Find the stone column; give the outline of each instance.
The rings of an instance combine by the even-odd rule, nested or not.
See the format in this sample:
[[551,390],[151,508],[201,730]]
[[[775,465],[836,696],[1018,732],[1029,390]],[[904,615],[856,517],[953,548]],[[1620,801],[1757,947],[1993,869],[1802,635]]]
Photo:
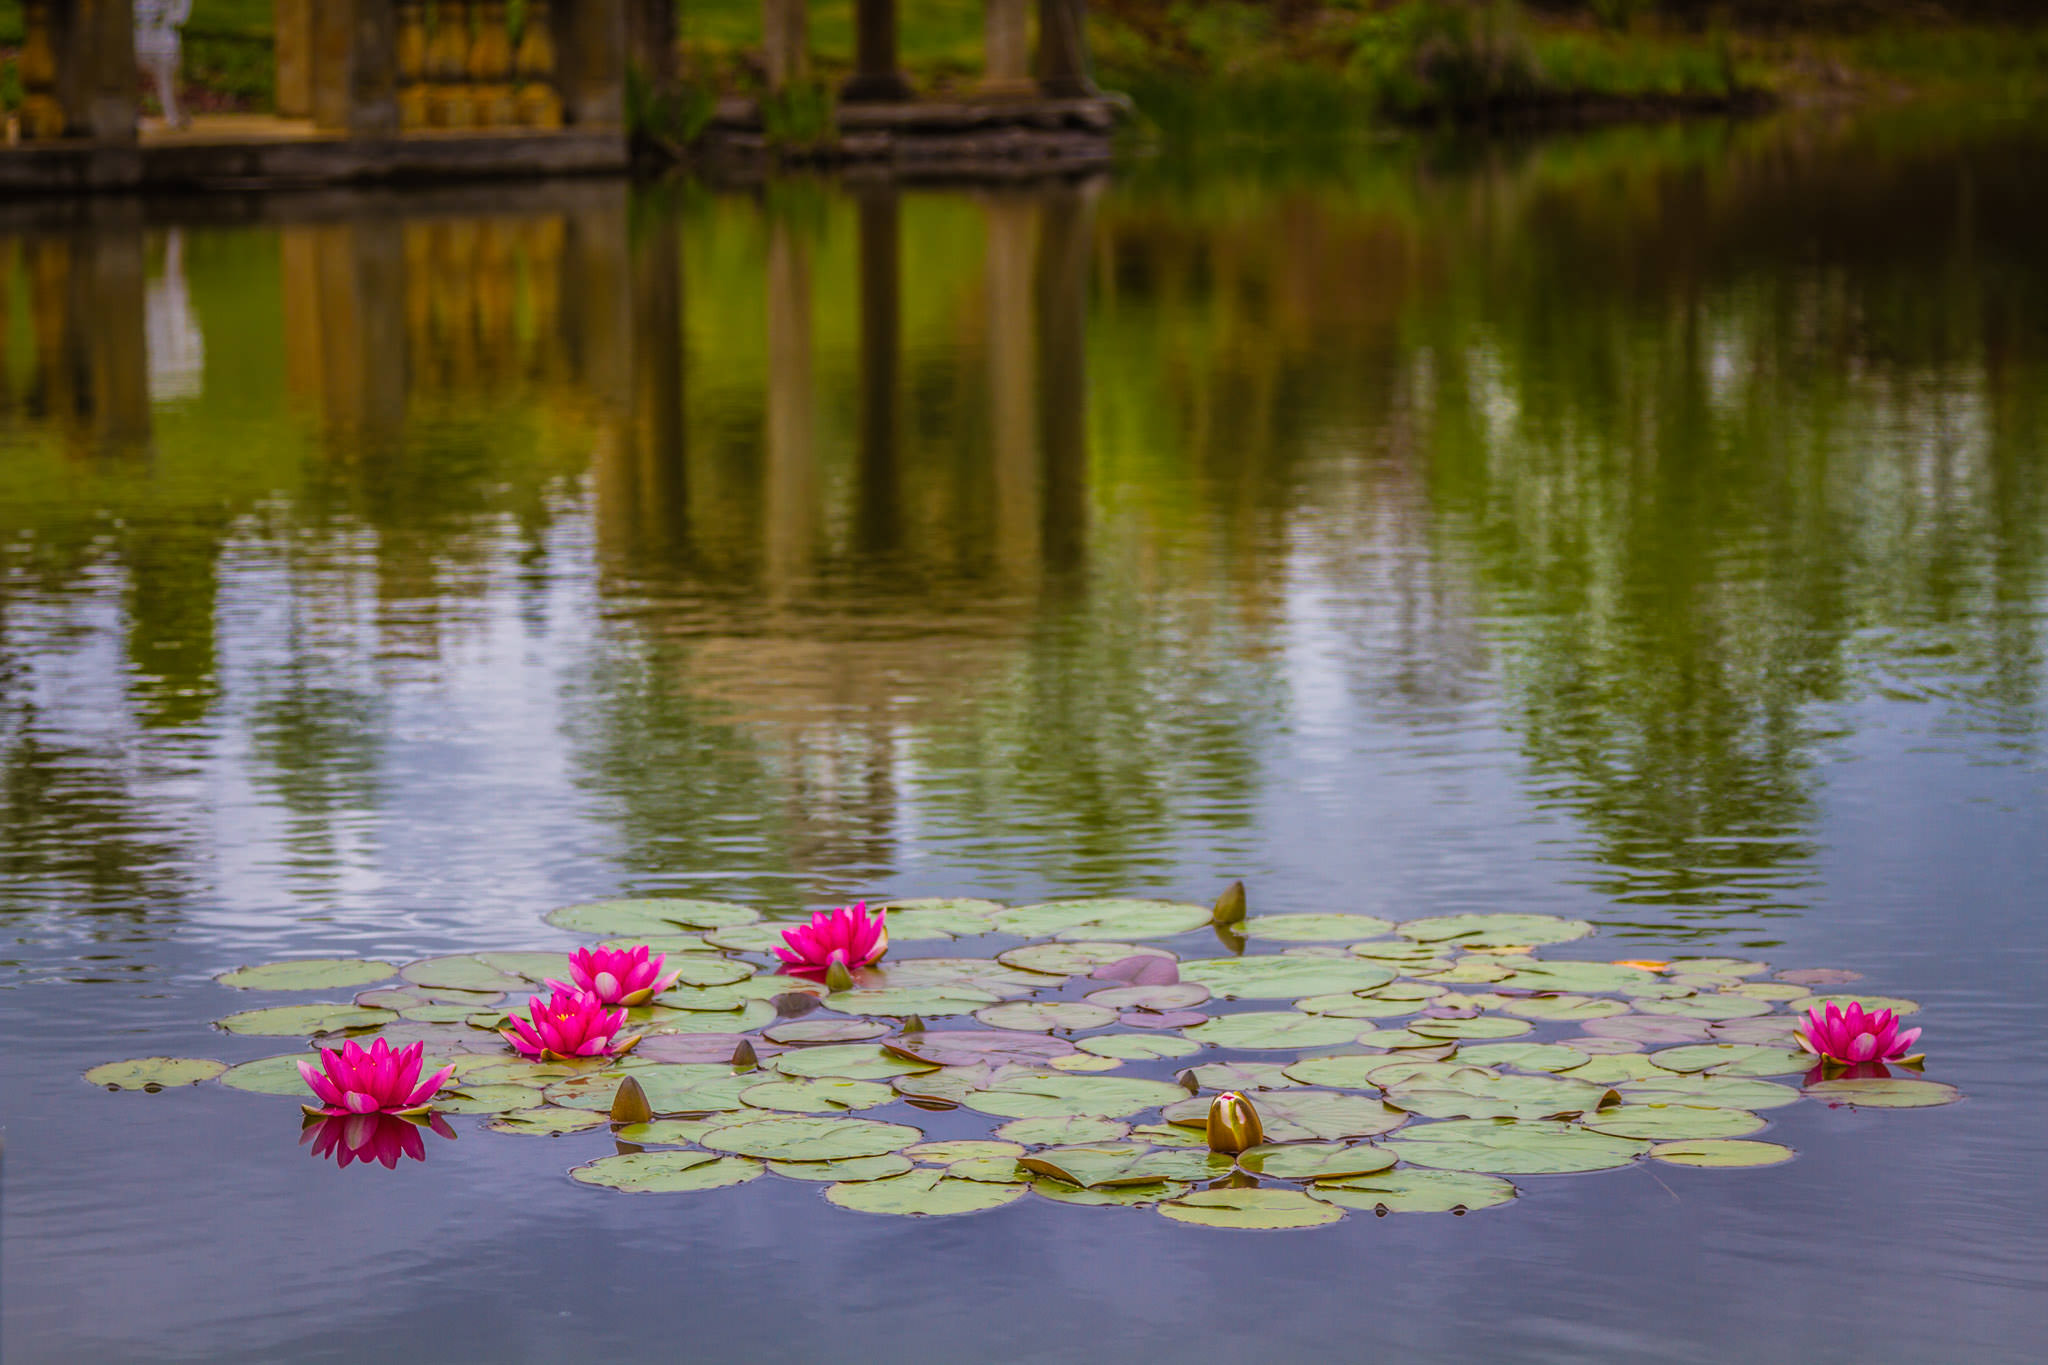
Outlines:
[[1100,93],[1091,79],[1085,27],[1086,17],[1086,0],[1040,0],[1040,26],[1038,60],[1039,89],[1049,98],[1093,98]]
[[1086,359],[1088,266],[1092,242],[1092,192],[1085,186],[1061,185],[1045,193],[1037,292],[1039,411],[1044,477],[1042,540],[1047,568],[1056,572],[1079,567],[1085,550],[1088,464]]
[[138,69],[135,61],[132,0],[50,0],[44,8],[54,68],[54,97],[63,110],[65,135],[110,143],[134,143],[138,131]]
[[808,40],[807,0],[763,0],[763,57],[768,87],[771,92],[780,91],[790,84],[807,78],[810,71]]
[[985,0],[985,72],[976,92],[985,99],[1029,99],[1038,93],[1037,83],[1032,79],[1027,0]]
[[619,129],[625,125],[624,93],[626,58],[626,0],[559,0],[549,7],[555,42],[557,79],[562,98],[564,123],[587,129]]
[[628,64],[644,76],[653,91],[662,92],[672,89],[679,79],[677,52],[677,0],[630,0],[627,12]]
[[900,345],[900,218],[898,190],[884,181],[857,189],[860,322],[858,477],[856,535],[863,552],[887,552],[896,549],[899,537]]
[[397,27],[396,0],[321,0],[312,7],[312,112],[317,126],[361,137],[395,136],[401,126],[397,94]]
[[850,102],[900,102],[912,98],[911,88],[898,67],[897,0],[856,0],[856,70],[841,89],[841,99]]
[[314,0],[273,0],[273,19],[275,62],[275,109],[280,117],[303,119],[313,116],[312,35]]

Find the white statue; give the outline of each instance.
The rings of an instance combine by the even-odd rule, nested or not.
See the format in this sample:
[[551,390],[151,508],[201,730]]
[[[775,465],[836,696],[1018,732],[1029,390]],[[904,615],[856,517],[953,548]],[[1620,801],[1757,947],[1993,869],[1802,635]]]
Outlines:
[[181,29],[189,20],[193,0],[134,0],[135,46],[138,64],[154,77],[166,121],[170,127],[181,128],[189,125],[189,119],[178,106],[177,93],[182,57]]

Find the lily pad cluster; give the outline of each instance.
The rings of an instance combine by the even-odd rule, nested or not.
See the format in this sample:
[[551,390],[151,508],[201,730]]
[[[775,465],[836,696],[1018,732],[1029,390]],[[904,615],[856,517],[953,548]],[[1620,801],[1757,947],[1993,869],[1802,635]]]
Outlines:
[[[508,1012],[566,971],[564,952],[478,952],[403,963],[316,958],[243,967],[220,976],[221,985],[266,997],[217,1021],[226,1033],[335,1046],[346,1039],[422,1045],[430,1066],[454,1070],[432,1107],[441,1115],[475,1115],[490,1132],[555,1139],[580,1149],[569,1177],[595,1189],[638,1194],[696,1193],[773,1177],[818,1184],[826,1201],[860,1213],[967,1214],[1027,1199],[1153,1209],[1174,1221],[1230,1228],[1312,1228],[1360,1212],[1465,1212],[1509,1203],[1528,1178],[1620,1168],[1643,1160],[1705,1168],[1778,1164],[1794,1153],[1763,1136],[1773,1111],[1807,1100],[1872,1108],[1935,1106],[1961,1098],[1952,1087],[1882,1066],[1818,1068],[1793,1037],[1798,1012],[1827,999],[1912,1013],[1912,1001],[1850,994],[1854,974],[1727,958],[1652,961],[1544,960],[1536,949],[1587,939],[1589,923],[1535,914],[1457,914],[1396,922],[1340,912],[1245,916],[1237,889],[1215,907],[1141,899],[1068,900],[1012,908],[980,899],[906,900],[886,907],[891,957],[829,983],[783,973],[772,955],[781,927],[745,905],[697,900],[623,900],[571,906],[547,916],[557,928],[665,954],[677,981],[627,1014],[642,1043],[628,1057],[522,1058],[500,1036]],[[196,1058],[143,1058],[97,1066],[85,1078],[114,1090],[203,1084],[304,1099],[300,1050],[232,1065]],[[1205,1127],[1214,1097],[1229,1090],[1248,1097],[1261,1123],[1259,1143],[1233,1155],[1212,1151]]]

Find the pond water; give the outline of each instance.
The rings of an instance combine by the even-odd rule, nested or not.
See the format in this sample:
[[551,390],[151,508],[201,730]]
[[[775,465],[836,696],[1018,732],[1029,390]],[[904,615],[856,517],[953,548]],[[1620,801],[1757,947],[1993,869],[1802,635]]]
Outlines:
[[[2040,1196],[2048,1132],[2044,612],[2048,573],[2048,132],[1981,113],[1614,131],[1526,144],[1389,144],[1306,160],[1141,165],[1110,181],[983,191],[777,185],[759,193],[573,186],[0,210],[0,1072],[6,1140],[0,1274],[9,1360],[1147,1360],[2036,1360],[2048,1301]],[[1540,911],[1601,926],[1549,958],[1724,953],[1863,972],[1866,989],[1919,1000],[1930,1074],[1969,1099],[1903,1113],[1803,1106],[1770,1115],[1788,1165],[1524,1178],[1514,1204],[1465,1216],[1361,1214],[1307,1233],[1234,1233],[1034,1199],[968,1218],[899,1221],[844,1212],[794,1180],[670,1198],[589,1190],[563,1176],[610,1139],[462,1134],[392,1172],[307,1159],[290,1101],[211,1087],[112,1095],[79,1079],[95,1062],[154,1053],[245,1060],[281,1050],[210,1026],[251,1001],[210,978],[248,961],[573,945],[540,915],[578,899],[657,894],[740,900],[781,916],[862,896],[1212,896],[1242,876],[1255,910]],[[895,1106],[872,1113],[961,1137],[982,1127]]]

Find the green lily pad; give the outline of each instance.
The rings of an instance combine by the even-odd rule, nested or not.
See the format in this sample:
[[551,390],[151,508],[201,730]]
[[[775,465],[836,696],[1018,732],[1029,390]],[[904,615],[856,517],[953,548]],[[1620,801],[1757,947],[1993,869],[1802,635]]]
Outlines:
[[854,1080],[875,1080],[936,1069],[936,1063],[911,1060],[871,1044],[857,1043],[808,1047],[777,1055],[772,1061],[774,1068],[787,1077],[825,1077]]
[[1631,1040],[1587,1035],[1564,1038],[1558,1045],[1568,1047],[1589,1057],[1638,1053],[1644,1051],[1644,1045]]
[[[85,1080],[112,1090],[140,1090],[153,1092],[168,1088],[195,1084],[221,1076],[229,1069],[225,1063],[210,1059],[176,1058],[158,1056],[106,1063],[94,1067],[84,1073]],[[299,1089],[305,1089],[301,1078]]]
[[1593,1132],[1574,1123],[1508,1119],[1475,1119],[1414,1126],[1389,1144],[1403,1161],[1429,1168],[1509,1175],[1565,1173],[1599,1170],[1627,1165],[1648,1150],[1650,1143]]
[[301,1052],[259,1059],[228,1068],[218,1078],[223,1085],[247,1092],[271,1095],[297,1097],[312,1103],[313,1095],[297,1068],[300,1061],[317,1063],[316,1054]]
[[886,913],[886,928],[892,942],[932,941],[976,936],[994,931],[993,916],[1005,909],[999,903],[985,900],[956,898],[922,898],[893,902],[881,907]]
[[1347,992],[1340,992],[1309,997],[1296,1001],[1294,1008],[1305,1013],[1344,1019],[1378,1019],[1414,1015],[1426,1006],[1423,1001],[1387,999]]
[[885,1041],[881,1046],[889,1053],[928,1067],[1012,1063],[1038,1068],[1076,1053],[1076,1045],[1064,1039],[1025,1034],[1012,1030],[938,1030],[908,1033]]
[[751,924],[761,919],[757,912],[747,907],[728,903],[685,899],[622,899],[581,904],[560,908],[543,917],[548,924],[574,932],[629,937],[675,933],[678,928],[689,930],[711,930]]
[[1444,983],[1463,984],[1499,982],[1514,974],[1511,967],[1493,959],[1476,955],[1461,959],[1446,969],[1424,972],[1412,968],[1408,969],[1412,975],[1426,977],[1429,983]]
[[1672,971],[1706,973],[1738,977],[1760,976],[1770,971],[1769,964],[1750,960],[1723,957],[1673,958],[1668,965]]
[[1866,1014],[1889,1010],[1900,1017],[1917,1013],[1921,1007],[1917,1002],[1895,997],[1872,995],[1835,994],[1831,995],[1809,995],[1793,1001],[1787,1008],[1791,1015],[1803,1015],[1816,1008],[1824,1009],[1831,1003],[1845,1011],[1851,1003],[1860,1003]]
[[1727,993],[1751,998],[1776,1002],[1800,999],[1810,994],[1809,988],[1783,982],[1764,981],[1760,982],[1747,982],[1728,988]]
[[1500,1075],[1467,1068],[1446,1076],[1413,1079],[1387,1088],[1384,1102],[1413,1114],[1436,1119],[1472,1119],[1495,1118],[1539,1119],[1592,1113],[1607,1093],[1607,1087],[1550,1075]]
[[1258,1146],[1239,1154],[1238,1163],[1245,1171],[1269,1178],[1293,1180],[1328,1180],[1371,1175],[1392,1167],[1397,1159],[1390,1151],[1367,1144],[1290,1144]]
[[[1199,1089],[1209,1091],[1270,1089],[1295,1086],[1297,1082],[1285,1074],[1285,1063],[1239,1062],[1206,1063],[1181,1072],[1178,1078],[1185,1082],[1191,1078]],[[1375,1060],[1385,1060],[1380,1054],[1375,1054]]]
[[997,962],[1023,971],[1052,976],[1088,975],[1098,969],[1132,956],[1154,954],[1171,959],[1173,955],[1162,950],[1123,942],[1036,944],[1010,949],[998,954]]
[[1156,1184],[1165,1181],[1204,1181],[1228,1175],[1235,1165],[1230,1157],[1197,1150],[1155,1150],[1133,1143],[1105,1144],[1049,1148],[1015,1160],[1015,1164],[1030,1172],[1089,1188]]
[[943,1017],[969,1014],[1002,1001],[995,992],[959,987],[885,987],[857,989],[832,993],[826,997],[827,1007],[845,1014],[906,1018],[910,1016]]
[[1207,987],[1190,981],[1166,985],[1116,987],[1091,992],[1087,997],[1088,1003],[1114,1010],[1142,1009],[1161,1012],[1193,1008],[1209,1000],[1212,994]]
[[1192,1189],[1191,1183],[1167,1182],[1110,1188],[1088,1189],[1048,1177],[1039,1177],[1031,1182],[1030,1188],[1034,1193],[1056,1202],[1085,1206],[1108,1207],[1150,1207],[1163,1201],[1180,1197]]
[[557,1136],[603,1126],[607,1117],[601,1113],[547,1106],[507,1110],[501,1113],[487,1126],[493,1131],[506,1133],[547,1136]]
[[1132,1142],[1140,1142],[1156,1147],[1195,1148],[1207,1151],[1206,1130],[1172,1123],[1152,1123],[1132,1126],[1127,1136]]
[[699,1140],[702,1145],[713,1150],[754,1157],[788,1161],[822,1161],[894,1153],[923,1139],[922,1131],[913,1127],[874,1120],[843,1118],[764,1118],[739,1121],[707,1131]]
[[667,954],[663,966],[663,974],[679,973],[677,984],[684,987],[712,988],[733,985],[755,976],[755,970],[751,964],[720,956]]
[[989,1006],[975,1011],[977,1020],[994,1028],[1022,1031],[1083,1030],[1098,1028],[1117,1022],[1117,1011],[1099,1005],[1066,1001],[1026,1002],[1020,1001]]
[[413,1022],[436,1023],[471,1023],[476,1027],[494,1029],[504,1022],[504,1011],[479,1012],[468,1006],[460,1005],[422,1005],[409,1007],[399,1011],[401,1019]]
[[492,967],[471,953],[416,960],[400,968],[400,977],[416,986],[428,989],[450,989],[489,994],[531,994],[535,983],[521,975]]
[[1117,1034],[1080,1040],[1078,1046],[1081,1050],[1098,1056],[1126,1060],[1170,1059],[1194,1054],[1200,1050],[1199,1044],[1173,1034]]
[[1630,1006],[1621,1000],[1570,994],[1508,998],[1496,1007],[1505,1013],[1532,1020],[1574,1022],[1619,1016],[1630,1012]]
[[716,1118],[683,1120],[671,1119],[660,1119],[649,1122],[622,1126],[615,1130],[614,1136],[621,1141],[650,1146],[668,1145],[681,1146],[695,1143],[704,1133],[729,1121],[724,1115]]
[[1299,943],[1348,943],[1359,940],[1369,940],[1391,932],[1393,925],[1390,921],[1366,915],[1334,913],[1303,913],[1254,916],[1244,921],[1240,928],[1246,938]]
[[1185,1090],[1168,1082],[1110,1076],[1049,1072],[1025,1073],[1003,1077],[988,1087],[968,1092],[960,1102],[983,1114],[1009,1118],[1034,1118],[1088,1115],[1105,1118],[1121,1118],[1186,1097]]
[[1587,1063],[1591,1054],[1569,1045],[1541,1043],[1507,1042],[1482,1044],[1460,1048],[1456,1060],[1466,1065],[1488,1067],[1508,1067],[1526,1071],[1553,1073],[1571,1072]]
[[893,1031],[891,1025],[864,1019],[819,1019],[790,1021],[763,1029],[763,1036],[773,1042],[790,1045],[856,1042],[881,1037]]
[[1515,1185],[1498,1177],[1454,1171],[1405,1169],[1357,1178],[1320,1183],[1309,1191],[1312,1196],[1343,1207],[1374,1212],[1449,1212],[1481,1209],[1507,1203],[1517,1196]]
[[1673,1016],[1713,1021],[1756,1016],[1771,1013],[1771,1003],[1739,996],[1702,994],[1662,1000],[1637,999],[1636,1010],[1644,1014]]
[[1928,1107],[1952,1103],[1964,1097],[1954,1086],[1926,1080],[1897,1078],[1886,1079],[1866,1078],[1825,1080],[1805,1086],[1805,1094],[1833,1105],[1845,1103],[1861,1107],[1901,1108]]
[[1651,1000],[1678,999],[1696,994],[1695,988],[1672,979],[1661,977],[1642,982],[1624,985],[1617,988],[1618,994],[1631,1000]]
[[740,1098],[748,1106],[761,1109],[804,1113],[825,1114],[870,1108],[895,1101],[899,1095],[888,1086],[867,1081],[832,1078],[804,1078],[792,1080],[767,1081],[741,1092]]
[[[729,1066],[715,1063],[662,1063],[631,1068],[631,1073],[644,1090],[655,1114],[681,1114],[737,1110],[743,1107],[742,1093],[764,1079],[757,1073],[734,1074]],[[550,1103],[567,1107],[610,1111],[623,1072],[612,1070],[574,1077],[549,1084],[543,1092]]]
[[1273,955],[1269,956],[1218,959],[1182,964],[1182,979],[1204,985],[1223,998],[1289,1000],[1325,994],[1353,992],[1387,984],[1396,978],[1392,968],[1359,959]]
[[[1267,1140],[1274,1143],[1315,1141],[1330,1142],[1377,1136],[1397,1128],[1407,1121],[1407,1113],[1389,1108],[1376,1097],[1302,1088],[1263,1092],[1253,1097]],[[1203,1126],[1213,1097],[1200,1096],[1179,1101],[1162,1109],[1164,1119],[1185,1126]]]
[[[1026,1154],[1026,1147],[1021,1143],[983,1139],[954,1139],[924,1142],[904,1149],[903,1154],[920,1164],[947,1166],[970,1160],[1014,1160]],[[1021,1122],[1042,1122],[1029,1120]]]
[[1533,1031],[1533,1024],[1526,1019],[1482,1015],[1470,1018],[1423,1018],[1412,1021],[1407,1027],[1408,1031],[1425,1038],[1444,1039],[1500,1039],[1519,1036]]
[[947,1216],[987,1211],[1010,1203],[1023,1196],[1029,1187],[1022,1183],[1008,1184],[953,1178],[934,1168],[917,1168],[904,1175],[878,1180],[835,1184],[826,1190],[826,1198],[837,1206],[859,1212],[905,1216]]
[[1737,1109],[1758,1110],[1782,1107],[1797,1102],[1800,1092],[1790,1086],[1766,1080],[1708,1074],[1691,1073],[1623,1083],[1617,1089],[1628,1104],[1688,1104]]
[[740,1184],[760,1176],[763,1168],[759,1162],[684,1150],[665,1150],[604,1157],[573,1169],[569,1173],[577,1182],[635,1193],[693,1192]]
[[[1311,1086],[1327,1086],[1343,1089],[1378,1089],[1378,1082],[1372,1079],[1374,1071],[1398,1061],[1384,1053],[1346,1054],[1309,1058],[1285,1066],[1282,1073],[1287,1083]],[[1215,1087],[1221,1089],[1237,1089],[1242,1087],[1231,1085]]]
[[1018,968],[992,959],[931,957],[888,961],[880,971],[882,985],[897,987],[921,986],[926,987],[963,988],[968,991],[985,991],[1001,999],[1013,999],[1028,995],[1048,985],[1043,973]]
[[1641,1054],[1594,1055],[1582,1066],[1572,1070],[1571,1079],[1610,1086],[1632,1082],[1653,1081],[1659,1084],[1674,1082],[1680,1079]]
[[693,1012],[716,1013],[741,1010],[760,999],[757,993],[743,988],[743,983],[734,982],[716,986],[677,986],[654,998],[655,1007]]
[[1171,937],[1209,924],[1211,915],[1210,907],[1155,900],[1127,899],[1100,899],[1051,902],[1004,911],[993,918],[997,931],[1027,938],[1054,936],[1069,940],[1113,937],[1120,939]]
[[1072,1145],[1116,1141],[1132,1131],[1129,1124],[1093,1115],[1056,1115],[1056,1116],[1020,1118],[999,1126],[993,1131],[996,1138],[1027,1146],[1044,1145]]
[[791,1179],[818,1182],[845,1182],[850,1183],[891,1178],[903,1175],[914,1169],[914,1162],[896,1153],[829,1161],[770,1161],[767,1166],[770,1172]]
[[1802,1074],[1814,1064],[1810,1055],[1795,1051],[1752,1044],[1706,1043],[1669,1048],[1650,1054],[1652,1061],[1664,1069],[1683,1073],[1710,1072],[1718,1075],[1760,1077]]
[[1679,1165],[1710,1168],[1751,1167],[1779,1164],[1792,1158],[1793,1150],[1777,1143],[1757,1141],[1709,1139],[1658,1143],[1648,1154],[1653,1159]]
[[434,1109],[447,1114],[495,1114],[534,1106],[537,1096],[531,1086],[463,1084],[451,1081],[443,1093],[433,1100]]
[[280,1006],[239,1012],[217,1021],[217,1026],[228,1032],[241,1035],[274,1037],[307,1036],[376,1027],[397,1020],[399,1016],[393,1011],[363,1008],[352,1005],[326,1003]]
[[1352,955],[1400,967],[1405,971],[1422,972],[1448,969],[1454,963],[1444,949],[1403,939],[1389,939],[1350,944],[1348,951]]
[[1583,1030],[1590,1035],[1615,1038],[1635,1043],[1654,1045],[1681,1044],[1707,1041],[1714,1036],[1705,1021],[1650,1014],[1631,1014],[1623,1016],[1587,1021]]
[[1765,1119],[1752,1112],[1738,1109],[1677,1104],[1621,1104],[1587,1116],[1583,1121],[1588,1129],[1614,1136],[1657,1141],[1732,1138],[1740,1137],[1764,1127]]
[[768,953],[785,942],[783,930],[788,926],[777,923],[749,923],[724,927],[705,932],[702,936],[704,943],[712,947],[733,951]]
[[1593,932],[1591,923],[1538,914],[1460,914],[1413,919],[1396,926],[1395,932],[1405,938],[1429,944],[1449,944],[1470,949],[1525,945],[1546,945],[1576,940]]
[[471,1010],[502,1003],[505,998],[503,992],[477,992],[438,988],[432,989],[407,985],[394,987],[380,987],[356,993],[353,1003],[360,1007],[389,1009],[399,1011],[427,1005],[460,1005]]
[[629,1014],[629,1026],[650,1036],[674,1034],[742,1034],[760,1028],[777,1018],[776,1008],[766,1000],[749,1000],[739,1011],[666,1011],[652,1021],[634,1022],[634,1014]]
[[1186,1030],[1184,1036],[1210,1046],[1241,1050],[1287,1050],[1350,1044],[1371,1031],[1370,1026],[1359,1021],[1304,1014],[1291,1011],[1257,1011],[1222,1016]]
[[1796,1047],[1796,1017],[1774,1014],[1751,1018],[1721,1021],[1709,1025],[1709,1035],[1712,1040],[1738,1043],[1748,1043],[1791,1050]]
[[366,985],[389,978],[399,970],[396,966],[382,961],[359,959],[314,958],[247,966],[222,974],[214,979],[222,985],[244,990],[281,991],[335,989]]
[[1516,990],[1591,993],[1610,993],[1660,984],[1657,975],[1643,969],[1619,964],[1581,961],[1544,961],[1519,954],[1493,957],[1475,956],[1464,959],[1466,963],[1481,962],[1506,968],[1509,973],[1498,980],[1503,987]]
[[1196,1190],[1178,1199],[1157,1204],[1158,1212],[1177,1221],[1212,1227],[1254,1230],[1272,1230],[1305,1228],[1335,1222],[1344,1217],[1343,1210],[1295,1190],[1260,1188]]

